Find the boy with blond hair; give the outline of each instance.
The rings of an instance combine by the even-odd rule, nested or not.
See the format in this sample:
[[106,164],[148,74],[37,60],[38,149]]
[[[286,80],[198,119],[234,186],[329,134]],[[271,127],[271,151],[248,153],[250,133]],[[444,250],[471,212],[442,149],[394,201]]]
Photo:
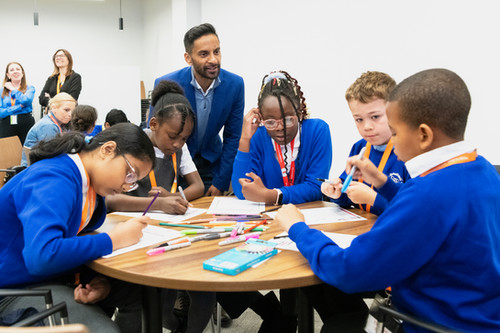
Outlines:
[[362,139],[355,143],[351,149],[350,156],[356,158],[362,149],[366,146],[363,158],[371,162],[372,173],[378,171],[381,177],[390,179],[382,188],[375,187],[357,174],[353,177],[358,181],[353,181],[343,195],[340,190],[347,176],[345,171],[335,180],[333,187],[323,184],[321,192],[334,199],[333,201],[343,207],[349,207],[356,204],[362,209],[380,216],[384,210],[391,198],[396,194],[403,182],[410,178],[403,162],[399,161],[393,151],[393,146],[391,140],[391,133],[387,122],[385,100],[396,84],[393,78],[385,73],[374,71],[369,71],[362,74],[347,90],[345,96],[360,135]]
[[[445,69],[430,69],[418,73],[402,81],[390,94],[387,104],[387,113],[396,155],[404,162],[412,178],[404,184],[370,231],[355,238],[348,248],[342,249],[318,230],[310,229],[304,222],[303,214],[294,205],[287,205],[279,210],[276,219],[296,243],[300,251],[308,260],[312,269],[322,280],[347,292],[382,289],[391,285],[393,305],[400,311],[460,332],[500,332],[500,176],[492,165],[463,139],[471,103],[470,94],[464,82],[457,74]],[[377,187],[383,186],[384,179],[367,168],[367,160],[349,160],[347,169],[354,165],[361,171],[361,175]],[[407,323],[403,323],[405,333],[427,331]]]

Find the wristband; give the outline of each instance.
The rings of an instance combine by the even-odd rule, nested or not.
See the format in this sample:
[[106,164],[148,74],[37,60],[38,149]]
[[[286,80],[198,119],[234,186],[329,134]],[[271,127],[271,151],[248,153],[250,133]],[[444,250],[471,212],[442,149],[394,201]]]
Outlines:
[[276,191],[277,191],[277,196],[276,200],[275,205],[281,205],[282,203],[283,198],[283,194],[281,190],[276,188],[273,189]]

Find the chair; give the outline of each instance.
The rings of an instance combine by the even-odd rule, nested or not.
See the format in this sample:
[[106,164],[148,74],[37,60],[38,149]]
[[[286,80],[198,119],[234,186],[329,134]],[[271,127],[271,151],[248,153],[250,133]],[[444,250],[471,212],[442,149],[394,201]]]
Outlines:
[[494,166],[496,169],[499,174],[500,172],[500,165],[494,165]]
[[[11,137],[3,138],[0,139],[0,169],[6,169],[15,166],[20,165],[22,156],[22,146],[20,140],[16,135]],[[5,172],[0,172],[0,189],[4,184]]]
[[379,295],[376,295],[370,308],[370,313],[377,321],[376,333],[383,332],[386,326],[393,332],[398,332],[397,328],[404,322],[410,323],[416,326],[421,327],[433,332],[440,333],[458,333],[458,332],[433,323],[428,322],[400,312],[396,310],[388,304],[387,299]]
[[[56,313],[60,313],[60,324],[63,326],[69,323],[68,318],[68,314],[66,304],[64,301],[53,306],[53,301],[51,291],[48,289],[0,289],[0,297],[16,297],[39,296],[44,297],[45,303],[45,309],[29,316],[14,323],[10,328],[14,328],[31,326],[44,319],[47,318],[49,323],[49,328],[53,328],[57,321],[55,315]],[[0,332],[7,332],[6,327],[0,327]]]

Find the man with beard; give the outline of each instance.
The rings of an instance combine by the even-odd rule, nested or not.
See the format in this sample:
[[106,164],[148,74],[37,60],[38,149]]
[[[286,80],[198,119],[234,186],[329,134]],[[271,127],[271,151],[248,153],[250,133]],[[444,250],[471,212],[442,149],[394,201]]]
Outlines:
[[[234,160],[237,150],[241,133],[244,105],[244,83],[241,77],[220,68],[221,60],[220,41],[212,24],[205,23],[189,29],[184,37],[185,52],[184,57],[189,66],[155,79],[155,88],[161,80],[173,80],[181,85],[196,115],[196,126],[187,141],[189,150],[205,186],[205,196],[212,196],[221,195],[229,188]],[[224,126],[222,141],[218,134]],[[154,115],[150,114],[148,121]]]

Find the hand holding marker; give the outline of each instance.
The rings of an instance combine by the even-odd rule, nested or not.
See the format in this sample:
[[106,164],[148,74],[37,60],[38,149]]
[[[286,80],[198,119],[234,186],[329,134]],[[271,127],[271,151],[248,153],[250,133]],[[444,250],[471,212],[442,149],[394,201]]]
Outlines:
[[[345,192],[349,185],[352,180],[354,174],[356,170],[357,169],[355,165],[353,165],[349,174],[346,178],[343,185],[341,189],[341,193],[345,193]],[[366,147],[363,147],[359,153],[358,156],[358,160],[362,160],[364,154],[366,149]]]

